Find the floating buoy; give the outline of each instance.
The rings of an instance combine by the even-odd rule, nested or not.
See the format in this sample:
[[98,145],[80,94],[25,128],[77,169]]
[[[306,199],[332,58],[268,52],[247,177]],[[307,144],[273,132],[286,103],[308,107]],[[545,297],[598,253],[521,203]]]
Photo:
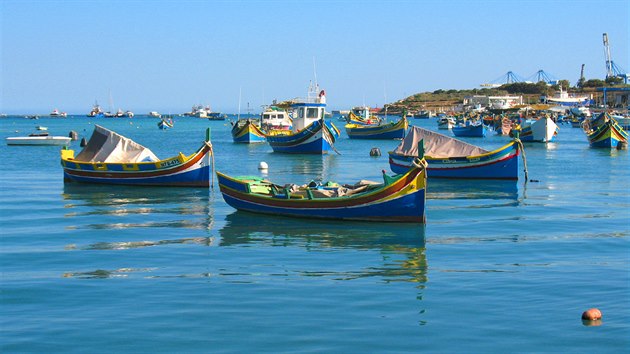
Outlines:
[[591,308],[591,309],[584,311],[582,315],[582,319],[592,321],[601,320],[602,316],[601,312],[599,309],[595,308]]
[[376,157],[377,156],[381,156],[381,152],[379,148],[378,148],[375,147],[370,150],[370,156]]
[[85,147],[87,144],[87,142],[85,138],[82,138],[81,142],[80,143],[80,147]]
[[263,161],[259,163],[258,169],[261,170],[265,171],[268,170],[268,164],[265,162]]
[[69,133],[69,137],[74,141],[78,140],[78,133],[75,131],[70,131]]
[[628,145],[627,146],[627,142],[623,141],[619,141],[621,142],[618,142],[617,146],[617,150],[626,150]]

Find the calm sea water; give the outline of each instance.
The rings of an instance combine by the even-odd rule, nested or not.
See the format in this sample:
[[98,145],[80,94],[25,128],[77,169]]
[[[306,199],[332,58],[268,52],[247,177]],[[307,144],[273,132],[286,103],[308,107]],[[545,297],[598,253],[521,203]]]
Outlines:
[[[630,164],[628,151],[591,150],[582,131],[564,124],[555,143],[525,145],[530,183],[428,181],[427,226],[297,220],[237,212],[224,203],[218,190],[63,185],[58,147],[18,147],[1,144],[2,170],[0,174],[0,352],[124,353],[165,352],[333,352],[337,353],[436,352],[504,352],[611,353],[630,352]],[[174,130],[158,131],[155,118],[116,119],[66,118],[0,119],[0,138],[31,133],[37,124],[47,126],[52,134],[66,136],[71,130],[88,139],[96,122],[150,147],[160,157],[192,153],[203,141],[205,127],[211,127],[217,170],[236,175],[257,175],[260,160],[269,163],[268,178],[281,183],[307,183],[312,180],[354,182],[363,179],[379,180],[382,170],[389,171],[386,153],[398,144],[393,141],[350,141],[343,132],[337,147],[341,155],[297,156],[274,154],[268,145],[233,145],[226,122],[178,118]],[[604,315],[600,326],[585,326],[579,316],[590,307],[598,307]],[[467,139],[486,148],[500,147],[508,139],[491,135],[483,139]],[[435,129],[433,120],[415,120],[411,123]],[[370,148],[378,146],[385,156],[369,157]],[[71,146],[80,151],[78,140]]]

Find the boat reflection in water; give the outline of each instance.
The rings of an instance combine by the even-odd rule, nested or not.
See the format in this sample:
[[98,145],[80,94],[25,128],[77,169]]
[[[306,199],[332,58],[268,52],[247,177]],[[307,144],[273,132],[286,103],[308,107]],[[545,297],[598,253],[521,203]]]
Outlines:
[[428,184],[427,193],[427,199],[490,199],[494,200],[507,199],[518,200],[518,186],[517,181],[505,180],[450,180],[430,179]]
[[76,224],[70,228],[77,229],[106,229],[155,228],[181,228],[209,230],[213,226],[214,222],[210,206],[212,197],[206,189],[145,187],[77,184],[65,184],[62,196],[67,212],[64,217],[76,220]]
[[257,247],[293,247],[304,248],[308,252],[342,252],[346,254],[349,250],[366,251],[376,251],[383,262],[377,265],[372,263],[363,267],[357,263],[357,268],[350,271],[327,268],[321,271],[314,270],[302,275],[332,277],[338,280],[348,280],[357,278],[374,276],[381,277],[386,281],[406,281],[423,283],[427,281],[427,263],[425,251],[425,226],[416,224],[371,223],[347,221],[312,220],[278,216],[269,216],[240,211],[236,211],[226,216],[226,224],[219,232],[220,237],[216,245],[229,247],[250,245]]

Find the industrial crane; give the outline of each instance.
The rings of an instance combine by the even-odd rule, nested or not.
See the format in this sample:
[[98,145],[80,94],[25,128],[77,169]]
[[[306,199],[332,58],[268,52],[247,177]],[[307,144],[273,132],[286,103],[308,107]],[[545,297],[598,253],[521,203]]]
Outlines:
[[616,65],[612,59],[610,51],[610,47],[607,33],[603,33],[603,39],[606,69],[606,79],[613,77],[619,77],[623,79],[625,84],[627,84],[628,75],[625,70]]

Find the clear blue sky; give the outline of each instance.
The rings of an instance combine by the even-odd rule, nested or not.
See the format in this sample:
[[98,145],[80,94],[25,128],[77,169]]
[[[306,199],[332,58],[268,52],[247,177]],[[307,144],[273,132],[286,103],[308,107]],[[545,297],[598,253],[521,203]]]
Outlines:
[[171,1],[1,0],[1,88],[0,113],[48,113],[54,108],[76,114],[87,113],[96,99],[105,109],[109,109],[110,97],[114,107],[145,114],[150,110],[175,113],[186,112],[194,103],[209,104],[215,111],[236,112],[241,91],[241,111],[245,112],[248,103],[259,112],[261,104],[305,95],[308,84],[314,77],[314,60],[318,83],[326,90],[330,109],[344,109],[363,104],[379,106],[416,93],[441,89],[468,89],[498,78],[509,70],[527,78],[542,69],[557,78],[576,83],[583,63],[587,79],[606,77],[602,33],[608,32],[613,58],[616,64],[630,72],[628,55],[630,4],[629,0],[493,1],[369,1],[207,1],[175,0]]

